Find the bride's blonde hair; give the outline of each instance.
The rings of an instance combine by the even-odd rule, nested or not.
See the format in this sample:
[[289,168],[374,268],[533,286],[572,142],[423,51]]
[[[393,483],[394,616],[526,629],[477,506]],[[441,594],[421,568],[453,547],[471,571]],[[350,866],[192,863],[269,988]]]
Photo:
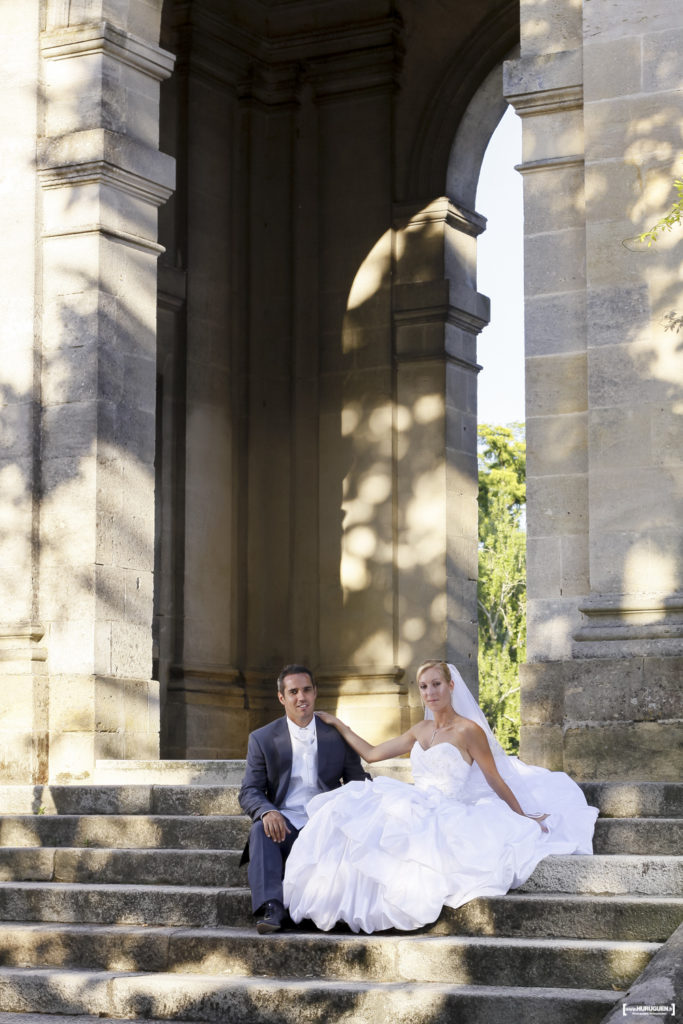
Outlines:
[[438,668],[446,682],[450,683],[451,679],[450,670],[447,663],[443,661],[431,659],[421,664],[416,673],[416,682],[419,683],[421,676],[424,672],[431,668]]

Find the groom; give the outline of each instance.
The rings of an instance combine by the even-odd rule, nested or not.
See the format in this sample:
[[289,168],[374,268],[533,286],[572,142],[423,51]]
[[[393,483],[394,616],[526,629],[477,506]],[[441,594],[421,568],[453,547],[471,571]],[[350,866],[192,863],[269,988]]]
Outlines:
[[246,770],[239,796],[240,806],[254,821],[242,861],[249,860],[248,875],[257,930],[261,934],[280,931],[286,914],[283,901],[282,881],[285,861],[297,836],[307,820],[306,805],[313,796],[338,787],[344,782],[371,778],[362,769],[359,756],[345,743],[338,731],[314,716],[317,689],[311,671],[303,665],[287,665],[277,679],[278,698],[285,710],[285,716],[251,733],[249,737]]

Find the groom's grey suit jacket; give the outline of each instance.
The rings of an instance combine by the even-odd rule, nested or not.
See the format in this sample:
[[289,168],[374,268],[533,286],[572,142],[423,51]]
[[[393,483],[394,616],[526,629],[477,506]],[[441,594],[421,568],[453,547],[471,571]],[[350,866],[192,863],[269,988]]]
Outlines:
[[[284,803],[291,778],[292,762],[292,748],[286,715],[279,719],[251,733],[249,737],[246,769],[239,795],[239,802],[243,810],[255,821],[259,820],[267,811],[280,809]],[[318,773],[318,782],[323,791],[332,790],[349,781],[362,781],[371,777],[363,770],[359,757],[342,738],[337,730],[316,718]],[[242,860],[248,859],[248,843]]]

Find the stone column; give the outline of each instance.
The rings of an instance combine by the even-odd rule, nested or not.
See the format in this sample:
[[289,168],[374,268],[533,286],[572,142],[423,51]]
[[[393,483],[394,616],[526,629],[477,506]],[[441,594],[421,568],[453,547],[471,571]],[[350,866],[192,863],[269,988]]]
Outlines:
[[[563,3],[552,6],[554,32],[540,40],[536,34],[539,11],[523,8],[522,57],[505,65],[505,95],[523,119],[523,156],[525,239],[525,324],[527,467],[527,665],[522,667],[522,746],[525,759],[555,767],[562,766],[563,683],[550,680],[551,668],[571,658],[571,636],[579,621],[578,605],[588,590],[588,501],[585,291],[585,239],[583,154],[582,69],[579,22],[568,26]],[[540,45],[551,51],[538,53]],[[561,49],[573,42],[575,49]]]
[[680,94],[675,95],[676,33],[681,19],[670,4],[623,0],[616,19],[613,4],[595,0],[581,8],[562,0],[522,2],[522,57],[506,66],[506,94],[524,120],[526,326],[528,469],[528,664],[522,667],[522,757],[566,770],[578,778],[669,779],[674,771],[671,756],[680,717],[677,688],[682,666],[680,523],[680,366],[676,366],[676,341],[662,322],[667,309],[683,304],[671,241],[652,254],[638,254],[629,242],[667,207],[679,144]]
[[158,151],[159,82],[170,74],[174,58],[157,46],[161,2],[103,2],[95,4],[48,4],[46,29],[41,36],[42,73],[45,91],[44,127],[38,148],[38,171],[43,199],[42,250],[41,396],[40,609],[48,655],[50,779],[68,782],[89,777],[97,757],[158,757],[159,715],[157,685],[152,679],[156,314],[157,208],[171,193],[174,183],[174,162]]
[[38,230],[39,210],[35,173],[36,134],[39,121],[39,54],[40,2],[29,0],[25,3],[4,5],[0,44],[0,76],[3,99],[0,109],[0,131],[3,140],[2,169],[0,176],[0,230],[3,243],[0,253],[3,313],[0,321],[0,597],[0,782],[45,781],[47,773],[47,679],[43,638],[44,626],[40,620],[37,593],[38,528],[36,499],[38,450],[35,441],[39,397],[38,366],[35,353],[36,285],[39,272],[35,241]]
[[678,774],[674,752],[681,739],[680,682],[683,672],[683,365],[680,335],[667,328],[666,313],[683,310],[683,288],[680,271],[683,246],[681,227],[665,235],[648,251],[634,239],[666,213],[674,197],[672,182],[683,173],[680,127],[683,116],[680,63],[683,29],[680,6],[660,0],[622,2],[618,19],[607,0],[593,0],[584,8],[583,37],[587,247],[587,319],[590,548],[590,592],[580,606],[581,622],[573,637],[573,656],[585,662],[568,714],[578,719],[601,720],[600,735],[575,727],[567,738],[567,759],[593,775],[608,754],[612,770],[642,778],[675,778]]
[[397,580],[399,663],[408,666],[407,676],[414,681],[416,668],[425,657],[454,658],[471,689],[477,689],[477,393],[476,337],[490,317],[488,299],[476,292],[476,238],[484,228],[484,218],[455,205],[444,197],[420,209],[409,206],[397,209],[396,268],[393,293],[396,361],[396,392]]

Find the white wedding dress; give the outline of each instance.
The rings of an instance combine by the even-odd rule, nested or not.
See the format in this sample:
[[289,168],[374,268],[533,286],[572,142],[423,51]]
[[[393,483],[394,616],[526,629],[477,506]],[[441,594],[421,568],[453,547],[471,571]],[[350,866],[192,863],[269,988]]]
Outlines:
[[469,765],[456,747],[443,741],[425,749],[416,741],[411,753],[414,786],[384,776],[372,781],[348,783],[339,789],[318,795],[308,805],[309,821],[295,842],[285,867],[284,898],[292,920],[311,919],[320,929],[328,930],[341,920],[354,931],[372,932],[390,928],[411,930],[436,920],[443,906],[457,907],[476,897],[499,895],[524,883],[540,860],[551,854],[590,854],[597,809],[588,806],[580,788],[564,773],[531,766],[510,757],[525,789],[525,799],[550,815],[545,823],[549,831],[544,834],[536,822],[514,812],[490,789],[477,763]]

